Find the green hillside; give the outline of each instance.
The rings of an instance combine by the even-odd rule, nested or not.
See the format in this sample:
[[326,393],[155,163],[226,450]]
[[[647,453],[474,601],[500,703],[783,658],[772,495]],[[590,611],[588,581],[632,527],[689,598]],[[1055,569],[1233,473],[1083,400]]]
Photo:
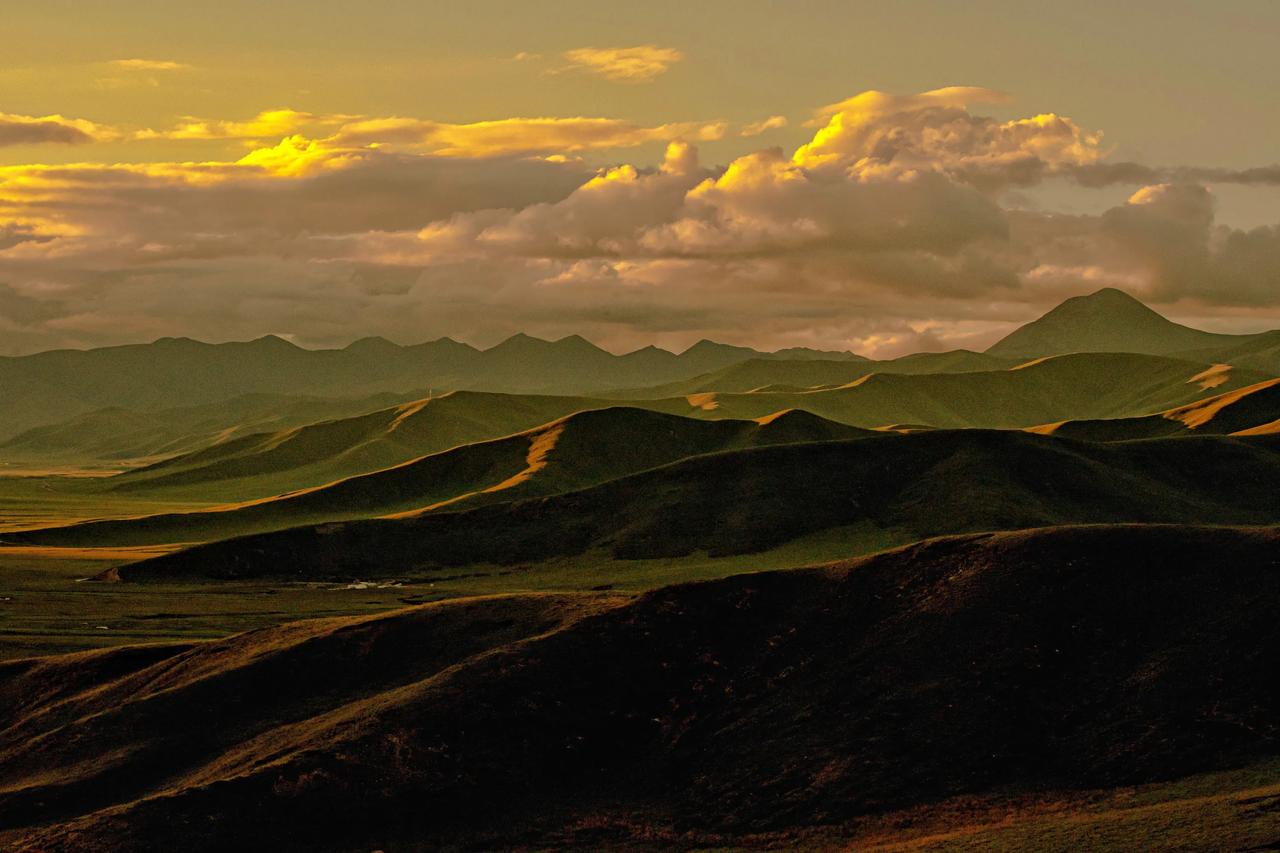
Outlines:
[[1079,352],[1128,352],[1160,355],[1249,343],[1251,337],[1216,334],[1190,328],[1168,320],[1128,294],[1113,288],[1105,288],[1092,294],[1070,298],[1040,318],[1019,328],[989,348],[987,354],[1009,358],[1033,358]]
[[423,395],[384,393],[362,398],[318,398],[271,394],[244,395],[215,403],[147,412],[114,407],[92,412],[55,424],[32,428],[0,444],[0,458],[9,464],[51,462],[61,465],[128,465],[187,453],[257,433],[292,428],[327,419],[344,418],[386,408],[408,399],[416,399]]
[[1112,441],[1197,434],[1263,435],[1280,432],[1280,379],[1272,379],[1221,394],[1145,417],[1069,421],[1032,428],[1032,432],[1098,441]]
[[[1280,522],[1280,506],[1273,498],[1280,471],[1280,436],[1189,438],[1099,445],[1025,433],[974,430],[929,432],[760,448],[700,456],[586,489],[543,498],[397,520],[367,520],[292,529],[203,545],[122,568],[121,577],[139,580],[266,577],[301,579],[411,575],[445,566],[531,563],[587,553],[627,560],[679,557],[701,552],[714,556],[760,552],[817,532],[860,525],[892,530],[909,539],[947,533],[1081,523],[1132,522],[1260,524]],[[4,541],[24,542],[22,534],[11,534]]]
[[24,543],[66,546],[121,546],[209,540],[300,525],[400,513],[452,510],[585,488],[692,456],[738,448],[876,435],[795,410],[757,421],[705,421],[629,408],[583,411],[527,432],[496,440],[464,445],[385,469],[274,498],[198,512],[174,513],[117,521],[104,521],[27,533],[20,538]]
[[[948,374],[870,374],[831,389],[800,392],[703,393],[665,399],[628,401],[630,406],[705,419],[752,420],[790,409],[809,412],[829,421],[865,428],[910,424],[947,428],[1021,428],[1071,419],[1129,417],[1158,412],[1269,378],[1247,371],[1217,369],[1165,357],[1103,353],[1063,356],[1005,370]],[[117,491],[160,491],[172,496],[229,502],[268,497],[386,468],[459,445],[510,435],[581,410],[608,407],[613,401],[597,398],[457,392],[356,417],[237,439],[107,480],[100,486]],[[804,366],[829,364],[803,361]]]

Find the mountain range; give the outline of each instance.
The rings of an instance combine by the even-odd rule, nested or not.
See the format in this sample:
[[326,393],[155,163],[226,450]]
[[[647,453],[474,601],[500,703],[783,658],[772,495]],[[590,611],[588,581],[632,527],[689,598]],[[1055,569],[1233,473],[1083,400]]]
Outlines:
[[[0,441],[11,440],[28,429],[51,426],[106,409],[117,419],[142,417],[158,411],[205,406],[251,395],[285,395],[334,400],[331,417],[349,413],[352,400],[389,393],[403,400],[453,390],[631,398],[668,396],[700,390],[737,391],[774,388],[782,390],[851,381],[867,373],[942,373],[995,370],[1036,358],[1081,352],[1116,352],[1169,356],[1202,364],[1223,363],[1269,375],[1280,375],[1280,331],[1251,335],[1218,335],[1174,324],[1119,290],[1105,289],[1091,295],[1073,298],[982,352],[925,353],[877,363],[851,353],[794,348],[770,353],[703,340],[678,355],[652,346],[623,355],[614,355],[575,335],[551,342],[520,334],[484,351],[446,338],[405,347],[380,338],[363,338],[340,350],[307,350],[274,336],[243,343],[209,344],[182,338],[165,338],[152,343],[81,351],[64,350],[0,359]],[[185,435],[168,435],[138,444],[136,459],[164,451]],[[0,448],[0,461],[23,452],[22,444]]]

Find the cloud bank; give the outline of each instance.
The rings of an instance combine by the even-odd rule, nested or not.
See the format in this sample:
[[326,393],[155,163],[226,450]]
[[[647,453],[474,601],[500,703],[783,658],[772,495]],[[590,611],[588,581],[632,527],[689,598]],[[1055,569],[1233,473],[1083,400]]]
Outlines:
[[[100,344],[179,334],[217,340],[286,332],[305,344],[339,344],[370,333],[412,342],[446,334],[484,344],[521,330],[549,336],[579,333],[617,350],[656,343],[678,348],[704,336],[767,347],[807,345],[889,355],[925,348],[977,347],[1066,296],[1112,284],[1164,305],[1180,305],[1202,316],[1280,309],[1280,228],[1231,229],[1216,222],[1212,183],[1273,184],[1280,166],[1228,171],[1208,166],[1161,167],[1108,160],[1101,133],[1053,112],[1003,120],[982,114],[982,105],[1008,107],[1006,94],[957,86],[908,96],[867,91],[815,111],[810,138],[793,148],[763,147],[721,164],[702,163],[697,145],[728,136],[731,126],[718,121],[647,124],[597,117],[543,117],[452,123],[409,117],[322,115],[277,108],[245,120],[185,119],[165,131],[141,131],[174,140],[240,140],[252,149],[227,161],[0,166],[0,334],[15,348]],[[1131,186],[1131,197],[1094,217],[1019,209],[1008,201],[1021,189],[1054,181],[1089,187]],[[594,165],[588,160],[646,146],[666,146],[658,162]],[[24,126],[45,122],[88,138],[112,131],[60,118],[2,117]],[[748,136],[787,124],[778,116],[735,130]]]

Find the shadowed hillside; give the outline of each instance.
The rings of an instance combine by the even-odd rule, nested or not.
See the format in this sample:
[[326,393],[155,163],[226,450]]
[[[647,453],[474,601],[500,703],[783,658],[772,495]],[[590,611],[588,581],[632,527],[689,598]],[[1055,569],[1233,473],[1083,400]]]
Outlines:
[[[549,595],[461,600],[367,617],[297,623],[203,644],[123,649],[0,664],[0,707],[8,708],[0,743],[0,840],[14,851],[336,850],[544,847],[809,846],[831,830],[842,847],[892,826],[902,839],[959,828],[931,808],[957,796],[1070,800],[1071,791],[1167,780],[1266,760],[1280,749],[1280,632],[1273,605],[1280,593],[1280,539],[1274,530],[1100,526],[940,539],[828,568],[751,575],[662,589],[631,600],[589,595]],[[1246,809],[1217,839],[1237,846],[1267,829],[1265,808],[1252,817]],[[1146,820],[1136,846],[1173,845],[1189,828]],[[1051,827],[1070,828],[1073,812],[1059,807]],[[911,808],[909,820],[881,818]]]
[[[492,563],[515,565],[592,552],[626,560],[678,557],[700,552],[718,556],[759,552],[819,531],[866,523],[914,538],[944,533],[1094,522],[1280,523],[1273,485],[1280,480],[1280,435],[1244,439],[1213,437],[1110,444],[1084,443],[1018,432],[938,431],[867,439],[788,445],[707,455],[622,478],[592,488],[548,497],[406,519],[378,519],[298,528],[212,543],[122,567],[118,575],[129,580],[269,577],[305,579],[410,575],[444,566]],[[40,541],[43,533],[6,535],[6,542]]]
[[119,521],[102,521],[26,534],[25,541],[63,545],[127,545],[200,541],[324,521],[337,521],[389,514],[464,508],[580,489],[689,457],[735,448],[872,436],[876,433],[830,422],[804,412],[787,411],[756,421],[704,421],[630,408],[583,411],[524,433],[491,441],[465,445],[403,464],[281,497],[199,512],[167,514]]

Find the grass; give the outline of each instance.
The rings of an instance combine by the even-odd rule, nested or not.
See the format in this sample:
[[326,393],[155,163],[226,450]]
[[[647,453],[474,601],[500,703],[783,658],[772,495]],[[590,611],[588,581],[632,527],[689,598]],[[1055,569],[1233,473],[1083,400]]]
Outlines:
[[354,587],[354,583],[231,582],[227,583],[117,584],[84,580],[128,560],[89,558],[72,549],[46,549],[41,555],[19,548],[0,548],[0,660],[137,643],[215,638],[299,619],[375,612],[438,600],[499,593],[574,591],[605,587],[623,592],[638,592],[673,583],[711,579],[756,570],[797,567],[869,553],[909,541],[908,534],[862,525],[807,536],[762,554],[715,558],[699,553],[685,558],[626,561],[596,553],[524,566],[475,565],[463,569]]

